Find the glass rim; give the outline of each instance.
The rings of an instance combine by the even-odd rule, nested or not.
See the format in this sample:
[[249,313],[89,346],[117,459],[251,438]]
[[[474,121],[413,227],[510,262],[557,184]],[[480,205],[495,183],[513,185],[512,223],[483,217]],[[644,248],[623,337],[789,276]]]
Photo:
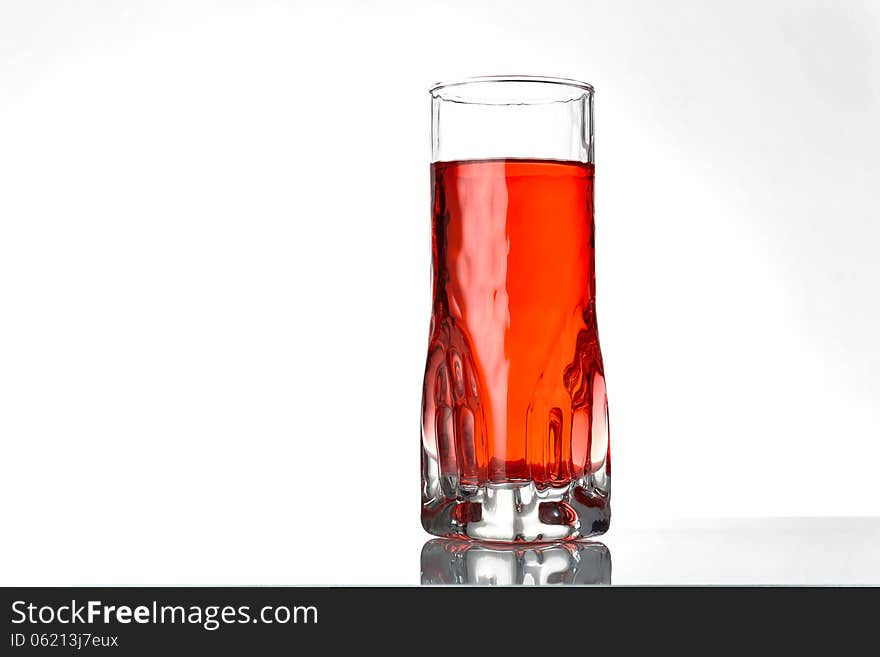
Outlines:
[[[492,75],[463,78],[434,84],[429,90],[431,97],[436,99],[475,104],[494,104],[500,101],[496,98],[481,98],[477,96],[469,97],[446,93],[447,91],[470,86],[487,85],[492,85],[496,83],[528,83],[540,85],[540,88],[551,88],[556,85],[591,95],[595,93],[594,86],[584,81],[568,78],[545,76],[519,75]],[[539,104],[549,102],[546,98],[535,99],[531,101],[511,98],[507,102],[519,104]]]

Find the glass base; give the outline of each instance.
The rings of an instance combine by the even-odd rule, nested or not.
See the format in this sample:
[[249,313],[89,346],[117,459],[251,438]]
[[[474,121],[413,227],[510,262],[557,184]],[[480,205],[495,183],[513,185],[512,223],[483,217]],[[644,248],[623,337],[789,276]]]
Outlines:
[[423,497],[422,522],[424,529],[433,535],[503,542],[543,542],[578,539],[601,534],[608,530],[610,523],[610,505],[607,494],[600,491],[607,490],[607,477],[603,477],[605,486],[597,487],[593,477],[585,477],[562,487],[538,486],[532,481],[505,483],[491,483],[478,487],[458,486],[455,497],[440,495],[427,499]]

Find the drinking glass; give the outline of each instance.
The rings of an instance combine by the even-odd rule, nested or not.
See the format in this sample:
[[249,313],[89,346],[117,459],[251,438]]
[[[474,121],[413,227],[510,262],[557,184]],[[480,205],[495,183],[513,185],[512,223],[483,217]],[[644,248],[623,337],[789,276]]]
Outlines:
[[593,198],[593,87],[575,80],[502,75],[441,84],[432,87],[432,311],[422,406],[422,524],[430,534],[506,542],[540,542],[574,539],[606,532],[610,521],[610,455],[605,377],[596,325]]

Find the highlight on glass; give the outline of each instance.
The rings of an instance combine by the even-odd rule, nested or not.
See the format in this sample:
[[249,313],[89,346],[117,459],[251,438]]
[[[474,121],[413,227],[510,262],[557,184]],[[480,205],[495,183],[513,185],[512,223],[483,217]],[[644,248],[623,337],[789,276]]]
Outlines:
[[432,310],[422,406],[422,525],[434,535],[508,542],[536,542],[575,539],[606,532],[610,521],[610,463],[608,414],[604,372],[596,323],[593,196],[593,87],[583,82],[556,78],[505,76],[480,78],[436,85],[430,91],[432,107]]

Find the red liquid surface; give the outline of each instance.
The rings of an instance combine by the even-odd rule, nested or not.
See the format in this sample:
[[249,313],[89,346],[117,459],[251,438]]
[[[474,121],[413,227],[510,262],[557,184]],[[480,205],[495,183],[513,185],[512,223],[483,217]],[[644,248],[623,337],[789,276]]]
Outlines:
[[540,485],[560,485],[608,466],[608,436],[604,378],[595,317],[593,170],[592,164],[539,160],[483,160],[432,164],[433,309],[424,396],[423,429],[426,450],[438,458],[441,474],[463,485],[533,480]]

